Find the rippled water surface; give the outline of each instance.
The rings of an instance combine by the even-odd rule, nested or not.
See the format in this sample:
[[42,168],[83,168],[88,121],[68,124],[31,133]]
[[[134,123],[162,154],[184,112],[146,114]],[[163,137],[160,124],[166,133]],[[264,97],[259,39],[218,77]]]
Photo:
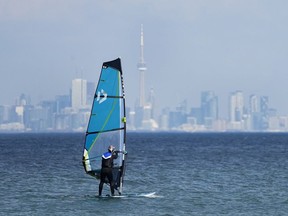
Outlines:
[[[98,182],[85,173],[81,163],[83,147],[84,135],[79,133],[47,134],[0,134],[0,200],[0,215],[146,215],[287,215],[288,209],[288,134],[276,133],[206,133],[200,134],[178,133],[127,133],[127,139],[128,157],[126,175],[124,185],[124,193],[128,196],[121,198],[97,198]],[[155,192],[155,196],[149,198],[136,196],[137,194]],[[108,188],[104,188],[105,192],[109,192]]]

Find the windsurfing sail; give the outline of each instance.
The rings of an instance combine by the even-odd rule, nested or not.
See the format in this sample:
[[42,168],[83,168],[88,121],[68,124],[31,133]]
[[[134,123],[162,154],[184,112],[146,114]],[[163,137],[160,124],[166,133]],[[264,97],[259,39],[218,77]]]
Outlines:
[[[125,96],[123,78],[120,58],[115,59],[115,60],[103,63],[101,72],[95,94],[92,106],[91,113],[86,133],[83,157],[83,163],[86,173],[100,180],[101,164],[102,160],[101,155],[108,150],[109,145],[114,145],[117,151],[125,152],[126,134]],[[125,172],[125,154],[119,154],[117,159],[114,159],[113,175],[115,188],[120,193],[122,193],[123,184],[123,180]]]

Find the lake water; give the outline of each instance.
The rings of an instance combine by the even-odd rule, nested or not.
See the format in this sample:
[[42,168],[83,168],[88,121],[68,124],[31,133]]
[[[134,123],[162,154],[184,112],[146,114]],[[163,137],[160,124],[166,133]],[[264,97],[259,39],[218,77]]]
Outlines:
[[[121,198],[96,198],[99,182],[86,174],[81,163],[84,143],[84,134],[79,133],[7,134],[0,134],[0,215],[168,215],[288,215],[288,133],[282,133],[135,133],[129,132],[127,136],[127,143],[128,159],[123,194],[129,196]],[[155,196],[148,198],[131,195],[150,192],[156,192]],[[109,187],[104,187],[103,193],[109,193]]]

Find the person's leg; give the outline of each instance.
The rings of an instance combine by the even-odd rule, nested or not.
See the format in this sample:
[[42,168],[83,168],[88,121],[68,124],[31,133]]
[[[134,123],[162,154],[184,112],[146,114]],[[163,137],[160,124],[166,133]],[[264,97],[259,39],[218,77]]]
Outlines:
[[107,173],[107,177],[109,181],[110,187],[111,195],[114,196],[114,184],[112,170],[110,171],[112,172]]
[[102,195],[103,185],[104,184],[101,180],[100,182],[99,187],[99,196],[101,196]]
[[99,196],[101,196],[102,195],[103,185],[104,184],[106,175],[105,172],[101,171],[101,179],[99,185]]

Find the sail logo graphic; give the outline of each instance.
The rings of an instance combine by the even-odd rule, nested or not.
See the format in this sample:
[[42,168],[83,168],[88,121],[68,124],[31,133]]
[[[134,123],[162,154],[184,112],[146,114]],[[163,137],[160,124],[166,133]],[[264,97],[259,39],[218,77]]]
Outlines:
[[106,100],[107,98],[107,94],[102,88],[100,93],[100,91],[97,92],[97,101],[99,101],[99,105],[100,104]]

